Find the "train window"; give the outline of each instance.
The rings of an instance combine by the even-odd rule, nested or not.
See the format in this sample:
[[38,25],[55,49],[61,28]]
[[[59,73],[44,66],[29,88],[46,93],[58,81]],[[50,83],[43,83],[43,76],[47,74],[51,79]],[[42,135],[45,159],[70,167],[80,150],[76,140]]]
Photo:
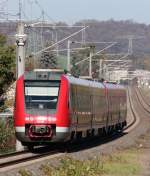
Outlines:
[[45,86],[44,83],[40,84],[39,82],[37,83],[34,82],[34,84],[25,84],[25,102],[27,113],[37,115],[35,114],[43,115],[48,114],[55,113],[57,104],[59,88],[59,83],[55,84],[57,83],[50,82],[49,86],[46,82]]

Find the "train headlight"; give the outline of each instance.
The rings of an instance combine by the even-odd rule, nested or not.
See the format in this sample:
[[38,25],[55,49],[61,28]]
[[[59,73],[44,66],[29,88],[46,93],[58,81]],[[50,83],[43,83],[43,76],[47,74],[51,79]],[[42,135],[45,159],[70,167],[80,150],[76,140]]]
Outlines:
[[57,121],[56,120],[56,117],[48,117],[48,121],[53,122]]
[[34,118],[32,117],[30,117],[30,121],[34,121]]
[[25,121],[29,121],[33,122],[34,120],[34,118],[32,117],[25,117]]
[[37,119],[37,121],[43,121],[47,120],[47,117],[42,116],[38,116]]
[[26,117],[25,120],[28,121],[31,119],[28,117]]

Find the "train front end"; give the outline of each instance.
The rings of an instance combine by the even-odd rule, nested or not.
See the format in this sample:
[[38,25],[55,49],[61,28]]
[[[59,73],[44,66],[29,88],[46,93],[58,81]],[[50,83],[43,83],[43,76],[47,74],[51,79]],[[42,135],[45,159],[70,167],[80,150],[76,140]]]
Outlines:
[[67,81],[63,75],[62,76],[62,71],[49,71],[40,70],[36,71],[33,71],[25,73],[24,76],[20,77],[17,81],[16,88],[16,95],[14,117],[15,123],[16,135],[17,139],[21,141],[23,145],[28,146],[32,144],[33,145],[45,144],[45,143],[62,141],[66,140],[69,134],[69,121],[68,98],[68,85]]

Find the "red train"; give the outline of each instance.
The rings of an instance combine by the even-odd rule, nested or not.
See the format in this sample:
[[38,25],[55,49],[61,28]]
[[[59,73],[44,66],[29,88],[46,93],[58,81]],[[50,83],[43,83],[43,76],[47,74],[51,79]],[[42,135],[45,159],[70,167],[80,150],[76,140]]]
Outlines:
[[16,135],[17,139],[25,146],[32,147],[36,145],[54,142],[65,141],[76,138],[83,137],[104,133],[109,133],[115,130],[122,130],[126,124],[127,105],[126,102],[126,91],[124,87],[120,85],[111,84],[80,79],[67,75],[61,73],[63,72],[48,70],[39,70],[37,71],[27,72],[17,80],[16,87],[16,92],[14,116]]

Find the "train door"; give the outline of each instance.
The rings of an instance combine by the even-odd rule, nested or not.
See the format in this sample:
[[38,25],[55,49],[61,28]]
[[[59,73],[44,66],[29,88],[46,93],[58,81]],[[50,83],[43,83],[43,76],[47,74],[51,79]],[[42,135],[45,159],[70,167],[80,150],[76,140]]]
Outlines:
[[[121,97],[120,95],[120,97],[119,110],[120,108],[119,113],[120,117],[119,118],[119,122],[117,123],[120,123],[124,120],[126,115],[125,116],[125,111],[126,107],[124,106],[125,104],[124,105],[125,101],[124,103],[125,98],[124,100],[125,97],[124,97],[122,92],[120,92]],[[124,107],[125,107],[125,108],[124,109]]]
[[94,120],[95,122],[94,117],[95,114],[94,109],[94,92],[91,90],[94,90],[94,88],[92,89],[91,87],[90,94],[90,110],[91,118],[90,129],[94,128],[93,126],[94,124]]
[[116,100],[117,98],[117,120],[118,118],[117,123],[120,123],[122,120],[122,94],[121,90],[118,89],[117,92],[116,98],[117,96]]
[[108,116],[108,111],[109,113],[108,106],[108,99],[105,95],[105,94],[99,98],[103,99],[102,100],[102,102],[101,107],[102,105],[101,111],[102,111],[104,112],[100,113],[102,117],[101,122],[102,122],[102,126],[104,126],[106,123]]
[[69,100],[70,106],[69,104],[70,111],[71,125],[72,131],[76,132],[77,130],[78,118],[77,105],[78,107],[77,102],[77,89],[76,85],[71,85],[70,88],[70,102]]
[[90,132],[91,133],[93,127],[94,115],[94,98],[93,87],[92,89],[90,85],[87,89],[86,96],[86,101],[84,102],[86,105],[85,112],[87,113],[86,117],[87,115],[87,121],[86,119],[87,127],[87,128]]
[[106,121],[105,126],[105,131],[107,134],[108,130],[110,121],[112,114],[112,110],[111,95],[111,89],[108,89],[106,85],[104,85],[105,87],[105,94],[106,96],[107,110],[106,120],[105,123]]
[[92,96],[91,111],[92,117],[91,115],[92,124],[92,128],[100,128],[104,122],[105,118],[105,107],[104,105],[105,101],[105,97],[103,93],[104,93],[103,90],[104,89],[97,88],[93,88],[92,91]]
[[91,119],[91,129],[94,129],[95,127],[96,122],[95,117],[96,119],[96,109],[95,105],[96,107],[95,98],[94,87],[92,90],[91,88],[90,102],[91,102],[90,105]]

